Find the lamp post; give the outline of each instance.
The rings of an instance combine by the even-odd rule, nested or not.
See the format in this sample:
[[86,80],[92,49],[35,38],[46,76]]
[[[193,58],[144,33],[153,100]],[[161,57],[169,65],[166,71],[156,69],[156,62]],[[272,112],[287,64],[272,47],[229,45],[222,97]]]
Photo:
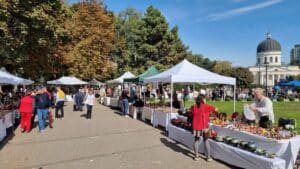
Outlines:
[[266,76],[265,80],[266,80],[265,86],[266,96],[268,96],[268,68],[269,64],[265,59],[264,65],[265,63],[265,69],[266,67],[265,72],[266,70]]

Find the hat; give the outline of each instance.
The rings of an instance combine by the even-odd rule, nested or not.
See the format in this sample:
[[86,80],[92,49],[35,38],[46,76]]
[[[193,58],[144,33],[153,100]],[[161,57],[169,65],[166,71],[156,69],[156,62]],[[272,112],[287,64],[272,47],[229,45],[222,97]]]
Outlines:
[[199,94],[205,96],[206,96],[206,91],[203,89],[201,89]]

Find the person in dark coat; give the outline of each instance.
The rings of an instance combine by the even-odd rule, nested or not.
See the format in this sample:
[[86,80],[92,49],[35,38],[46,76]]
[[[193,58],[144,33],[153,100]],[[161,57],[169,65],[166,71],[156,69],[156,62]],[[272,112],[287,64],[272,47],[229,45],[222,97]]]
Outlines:
[[36,95],[35,102],[37,110],[38,117],[39,131],[42,132],[43,132],[46,126],[46,122],[48,115],[48,110],[51,104],[50,103],[50,99],[48,95],[43,89],[43,87],[38,87],[38,94]]

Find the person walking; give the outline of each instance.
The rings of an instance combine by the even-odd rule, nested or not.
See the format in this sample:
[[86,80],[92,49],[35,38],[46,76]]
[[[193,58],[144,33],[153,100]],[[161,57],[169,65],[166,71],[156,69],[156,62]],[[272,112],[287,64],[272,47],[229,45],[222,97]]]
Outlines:
[[129,102],[128,99],[129,101],[128,91],[125,89],[124,89],[121,95],[122,103],[122,110],[123,116],[128,117]]
[[34,128],[36,126],[35,122],[35,118],[37,114],[37,110],[36,106],[35,102],[36,103],[35,99],[38,92],[38,90],[36,89],[32,91],[31,96],[33,101],[32,110],[33,108],[33,113],[31,119],[31,128]]
[[[64,117],[64,107],[65,93],[62,91],[60,86],[57,86],[56,88],[57,92],[56,96],[55,111],[55,118],[59,118],[63,119]],[[60,110],[61,114],[59,115],[58,113]]]
[[206,134],[205,134],[208,130],[209,116],[213,111],[217,111],[217,108],[214,107],[210,105],[206,104],[205,97],[205,91],[203,90],[204,91],[200,91],[200,95],[196,98],[196,104],[195,104],[191,107],[192,117],[192,124],[193,134],[195,138],[194,146],[195,156],[194,158],[196,161],[199,160],[199,154],[198,154],[201,136],[203,137],[204,143],[204,148],[206,156],[206,159],[208,162],[212,161],[212,160],[210,156],[210,147],[208,142],[208,138],[206,138]]
[[21,132],[25,132],[26,131],[27,133],[30,132],[31,128],[31,119],[33,111],[33,98],[31,96],[31,90],[27,90],[24,97],[21,100],[19,110],[21,117]]
[[44,91],[43,87],[39,87],[38,90],[38,94],[36,96],[36,105],[38,117],[39,131],[42,132],[43,132],[46,126],[46,121],[48,114],[48,110],[50,106],[50,100],[48,94]]
[[48,110],[48,116],[47,114],[48,123],[50,128],[53,128],[53,124],[54,120],[53,118],[52,111],[54,104],[53,100],[54,100],[51,92],[49,92],[49,91],[45,86],[43,89],[45,93],[47,93],[48,96],[50,101],[50,106]]
[[92,89],[89,89],[87,94],[86,97],[85,103],[87,107],[87,112],[86,117],[87,119],[91,119],[92,112],[93,106],[95,102],[95,97],[93,93]]

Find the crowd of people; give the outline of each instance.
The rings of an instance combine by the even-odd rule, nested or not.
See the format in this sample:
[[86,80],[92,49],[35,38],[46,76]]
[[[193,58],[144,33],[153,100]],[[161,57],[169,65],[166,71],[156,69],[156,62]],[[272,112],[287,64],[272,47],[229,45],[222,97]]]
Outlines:
[[50,91],[50,90],[43,86],[37,86],[35,90],[30,89],[26,89],[24,97],[21,99],[19,109],[20,114],[21,118],[20,123],[20,127],[22,132],[30,132],[34,124],[35,118],[37,114],[38,120],[38,127],[40,132],[44,131],[47,125],[51,128],[53,128],[53,121],[54,121],[52,113],[55,109],[55,119],[63,119],[64,115],[64,110],[63,110],[65,94],[58,85],[55,90]]
[[[43,86],[39,86],[34,89],[35,90],[29,89],[24,90],[24,95],[21,99],[19,107],[20,117],[20,127],[22,132],[30,132],[34,124],[36,116],[38,117],[38,126],[39,132],[43,132],[47,126],[53,129],[53,121],[54,123],[53,113],[55,113],[55,119],[59,119],[64,120],[64,107],[66,95],[59,85],[55,89],[51,90]],[[91,120],[93,106],[95,103],[95,97],[92,89],[87,89],[85,92],[83,89],[79,89],[77,93],[74,96],[74,111],[83,111],[83,106],[86,105],[87,109],[86,118]]]

